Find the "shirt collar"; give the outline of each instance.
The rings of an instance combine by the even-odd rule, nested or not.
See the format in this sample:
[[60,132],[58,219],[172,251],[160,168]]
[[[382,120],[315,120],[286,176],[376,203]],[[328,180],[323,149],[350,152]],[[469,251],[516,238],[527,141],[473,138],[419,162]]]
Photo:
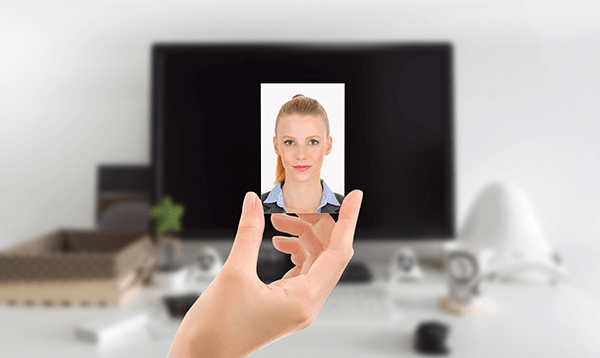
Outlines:
[[[287,214],[287,210],[283,201],[282,187],[284,180],[277,183],[264,201],[266,203],[276,203],[280,208],[281,206]],[[328,204],[339,206],[341,206],[332,190],[326,184],[323,179],[320,179],[323,190],[323,193],[321,203],[316,213],[321,213],[321,208]]]

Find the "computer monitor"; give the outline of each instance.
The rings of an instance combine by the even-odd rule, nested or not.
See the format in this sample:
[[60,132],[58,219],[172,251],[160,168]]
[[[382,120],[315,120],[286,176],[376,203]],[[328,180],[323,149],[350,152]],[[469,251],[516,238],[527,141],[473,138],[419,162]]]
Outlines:
[[[453,238],[455,230],[452,46],[448,43],[308,44],[255,43],[222,43],[178,44],[160,43],[152,46],[152,159],[155,172],[155,187],[151,200],[155,204],[166,195],[186,207],[180,235],[184,239],[233,240],[238,224],[245,192],[265,193],[265,185],[274,185],[274,175],[264,177],[274,166],[273,143],[268,142],[274,134],[274,128],[265,126],[280,101],[272,99],[286,90],[320,100],[332,119],[333,152],[337,151],[335,159],[328,158],[324,179],[333,186],[332,191],[344,195],[355,189],[362,189],[364,196],[354,241]],[[265,214],[265,238],[269,239],[277,233],[270,223],[270,214]]]

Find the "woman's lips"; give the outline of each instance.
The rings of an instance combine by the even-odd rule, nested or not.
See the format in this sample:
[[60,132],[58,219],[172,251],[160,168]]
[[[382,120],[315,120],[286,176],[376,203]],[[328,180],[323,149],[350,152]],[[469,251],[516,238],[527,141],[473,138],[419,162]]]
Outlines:
[[302,172],[307,170],[312,166],[307,165],[303,166],[301,165],[299,166],[293,166],[293,168],[297,170]]

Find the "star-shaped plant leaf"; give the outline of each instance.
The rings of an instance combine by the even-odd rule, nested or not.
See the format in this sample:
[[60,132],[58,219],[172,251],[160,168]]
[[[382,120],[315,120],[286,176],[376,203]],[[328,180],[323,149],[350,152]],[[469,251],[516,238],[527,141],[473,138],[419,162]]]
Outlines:
[[164,196],[160,204],[153,207],[152,208],[149,213],[152,218],[156,220],[156,234],[162,234],[169,230],[177,233],[181,231],[181,219],[184,213],[184,206],[180,204],[174,204],[172,200],[169,196]]

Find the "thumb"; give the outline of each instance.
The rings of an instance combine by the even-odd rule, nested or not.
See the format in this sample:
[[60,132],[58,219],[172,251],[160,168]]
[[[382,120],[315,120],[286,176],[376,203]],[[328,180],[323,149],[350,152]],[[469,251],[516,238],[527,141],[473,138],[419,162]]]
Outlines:
[[238,229],[232,248],[231,252],[227,261],[229,265],[233,265],[245,272],[252,272],[256,273],[256,269],[258,254],[263,237],[264,225],[264,215],[262,203],[256,194],[252,192],[248,192],[244,199],[243,207]]

